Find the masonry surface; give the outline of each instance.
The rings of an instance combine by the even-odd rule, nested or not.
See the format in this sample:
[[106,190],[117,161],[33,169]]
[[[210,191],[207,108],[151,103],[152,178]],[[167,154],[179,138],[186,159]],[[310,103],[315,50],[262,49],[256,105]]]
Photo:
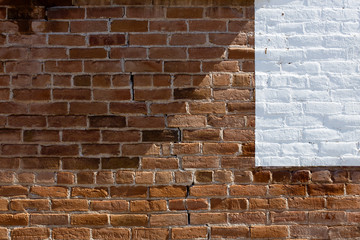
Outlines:
[[257,0],[255,9],[256,27],[255,25],[256,50],[256,165],[265,166],[360,166],[359,150],[360,102],[358,93],[360,76],[359,72],[360,66],[359,58],[360,54],[359,13],[360,3],[356,1],[330,1],[326,4],[320,1],[285,1],[281,2],[274,0],[267,1]]
[[255,138],[254,45],[254,2],[249,0],[98,0],[56,1],[0,0],[0,74],[0,239],[257,239],[286,239],[299,238],[306,239],[353,238],[360,237],[358,226],[360,215],[360,172],[355,168],[255,168],[254,145]]

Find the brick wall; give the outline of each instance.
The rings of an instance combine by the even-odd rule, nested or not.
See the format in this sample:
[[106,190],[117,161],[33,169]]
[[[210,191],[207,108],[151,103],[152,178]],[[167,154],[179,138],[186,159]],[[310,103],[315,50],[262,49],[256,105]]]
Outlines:
[[171,239],[274,238],[278,239],[303,238],[351,238],[360,237],[358,229],[359,213],[360,173],[354,168],[255,168],[254,149],[255,105],[254,90],[254,1],[208,0],[101,0],[53,1],[0,0],[1,59],[0,72],[0,152],[0,239]]

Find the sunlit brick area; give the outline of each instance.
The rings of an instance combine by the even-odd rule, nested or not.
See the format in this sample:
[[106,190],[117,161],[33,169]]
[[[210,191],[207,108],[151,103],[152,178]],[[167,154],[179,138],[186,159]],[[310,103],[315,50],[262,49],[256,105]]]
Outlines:
[[172,239],[304,239],[358,238],[360,174],[357,168],[319,167],[305,168],[255,167],[255,9],[253,0],[48,0],[0,0],[0,239],[95,239],[153,240]]

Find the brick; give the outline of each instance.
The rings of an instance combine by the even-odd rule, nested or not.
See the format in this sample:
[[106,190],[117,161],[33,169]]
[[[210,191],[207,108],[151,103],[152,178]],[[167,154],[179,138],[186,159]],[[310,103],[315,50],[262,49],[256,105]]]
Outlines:
[[128,125],[129,127],[144,128],[164,128],[165,126],[165,121],[164,117],[155,117],[151,116],[147,117],[148,116],[142,117],[144,116],[135,117],[128,117]]
[[168,127],[205,127],[206,125],[206,118],[205,116],[195,115],[176,115],[172,116],[169,116],[167,120],[168,120]]
[[138,198],[144,198],[147,196],[147,192],[148,192],[147,188],[142,186],[126,186],[122,187],[110,187],[111,198],[112,197],[119,197]]
[[85,16],[85,9],[83,8],[52,8],[48,10],[47,15],[49,19],[83,19]]
[[281,212],[271,212],[270,214],[271,222],[274,223],[301,223],[307,221],[307,213],[302,211],[295,211],[297,212],[291,211],[285,211]]
[[25,130],[23,133],[23,141],[26,142],[55,142],[59,141],[60,137],[59,136],[59,132],[54,130]]
[[50,231],[48,228],[32,227],[27,227],[23,228],[16,228],[11,231],[11,239],[24,239],[28,238],[37,239],[46,239],[50,237]]
[[201,141],[212,140],[219,141],[220,139],[220,131],[216,129],[196,129],[192,130],[183,130],[183,139],[187,141]]
[[209,36],[209,42],[218,45],[246,45],[247,43],[247,37],[245,33],[234,33],[236,34],[228,33],[210,33]]
[[173,181],[173,176],[171,172],[156,172],[155,175],[155,183],[158,184],[163,184],[172,183]]
[[237,224],[241,223],[250,224],[265,224],[266,222],[266,216],[265,212],[261,212],[259,211],[257,212],[253,212],[235,213],[230,213],[229,216],[229,220],[231,224]]
[[146,239],[153,240],[165,240],[169,238],[169,229],[163,228],[133,228],[132,231],[133,234],[132,235],[134,240]]
[[52,210],[55,211],[64,211],[68,212],[75,211],[88,211],[88,205],[87,200],[81,199],[53,199],[52,202]]
[[242,237],[247,238],[249,237],[249,228],[245,226],[227,227],[223,227],[213,226],[215,227],[211,227],[211,236],[215,238],[238,238]]
[[177,73],[185,73],[183,72],[190,73],[195,73],[200,72],[200,62],[194,61],[168,61],[164,63],[164,72]]
[[300,238],[304,238],[313,237],[325,239],[328,238],[328,228],[325,226],[307,226],[298,225],[296,226],[290,226],[290,235],[291,237]]
[[101,34],[97,35],[91,35],[89,36],[89,40],[90,46],[100,46],[119,45],[125,45],[125,35],[121,34],[114,34],[108,35]]
[[125,117],[119,116],[90,116],[89,119],[90,123],[90,127],[97,127],[116,128],[120,128],[125,127],[126,123],[125,121]]
[[107,52],[105,49],[101,48],[77,48],[73,49],[70,49],[70,58],[73,59],[91,59],[106,58],[107,56]]
[[152,45],[166,45],[167,41],[167,35],[165,34],[130,34],[129,37],[129,44],[132,45],[139,45],[143,46]]
[[95,142],[100,140],[100,131],[92,130],[64,130],[62,133],[62,141],[69,142]]
[[23,169],[59,169],[60,165],[60,162],[58,158],[22,158],[21,161],[21,165]]
[[19,101],[45,101],[50,100],[50,90],[44,89],[33,89],[31,90],[24,89],[20,90],[13,90],[13,99]]
[[30,189],[30,193],[36,195],[43,197],[67,197],[68,192],[67,188],[63,187],[59,187],[55,186],[54,187],[36,186],[32,186]]
[[172,94],[170,89],[158,89],[146,90],[142,90],[138,89],[140,90],[135,90],[135,92],[134,99],[138,101],[160,100],[170,100]]
[[90,237],[90,229],[86,228],[54,228],[52,231],[52,232],[54,239],[89,239]]
[[310,184],[308,187],[308,191],[309,195],[313,196],[322,195],[343,195],[344,193],[344,185],[342,184]]
[[253,31],[254,27],[254,21],[245,21],[247,20],[241,21],[234,21],[230,20],[228,26],[229,32],[233,32],[240,33],[238,32],[244,33]]
[[204,185],[202,186],[192,186],[190,189],[190,195],[193,196],[199,197],[204,196],[226,196],[227,194],[227,187],[224,185]]
[[115,61],[117,60],[111,61],[107,60],[105,61],[85,61],[84,66],[84,71],[90,73],[114,73],[121,72],[122,70],[122,66],[121,61]]
[[186,23],[186,22],[182,20],[177,20],[179,21],[151,21],[150,24],[150,31],[172,32],[181,31],[186,31],[187,28]]
[[323,171],[317,171],[313,172],[311,176],[311,180],[314,182],[323,182],[332,183],[331,175],[330,171],[325,170]]
[[289,209],[323,209],[325,205],[325,200],[321,198],[310,197],[304,198],[300,198],[296,197],[294,198],[290,198],[288,199],[288,203]]
[[180,161],[176,158],[155,158],[143,157],[141,167],[142,165],[142,169],[177,169],[179,164],[178,161]]
[[145,103],[125,103],[114,102],[110,103],[110,112],[113,113],[143,113],[143,114],[147,113],[147,107]]
[[116,6],[108,7],[102,7],[99,6],[95,7],[88,7],[87,10],[87,18],[92,18],[96,19],[103,18],[114,18],[123,17],[124,13],[124,8],[120,7],[114,7]]
[[130,239],[130,231],[129,229],[119,228],[102,228],[100,229],[94,229],[92,230],[92,234],[93,238],[98,239],[125,239]]
[[29,221],[28,216],[29,215],[21,213],[19,214],[0,214],[0,224],[3,226],[27,226]]
[[345,209],[356,209],[360,208],[358,200],[356,197],[345,197],[341,198],[329,197],[327,200],[327,208],[330,209],[340,210]]
[[22,114],[27,111],[27,107],[26,105],[22,103],[4,102],[0,102],[0,113],[13,114]]
[[360,234],[357,226],[339,226],[341,227],[336,226],[334,227],[330,227],[329,230],[329,238],[332,239],[336,239],[356,238],[360,237]]
[[[216,61],[212,61],[214,62],[204,62],[202,68],[203,72],[211,72],[215,71],[220,72],[239,72],[239,66],[237,61],[220,61],[222,62]],[[229,95],[233,95],[239,91],[235,89],[228,89]],[[219,95],[224,91],[226,92],[226,90],[220,90],[218,92]],[[233,97],[235,96],[229,96],[231,97],[230,100],[235,100],[237,99]]]
[[244,8],[240,8],[222,7],[212,7],[206,9],[206,16],[213,19],[214,18],[226,18],[224,19],[234,18],[239,19],[244,17]]
[[145,48],[137,47],[129,47],[127,48],[112,48],[110,52],[110,58],[115,59],[127,58],[128,59],[142,58],[146,58],[147,55],[146,50]]
[[305,191],[305,186],[297,185],[281,185],[275,184],[269,186],[269,195],[276,196],[282,195],[297,196],[305,196],[306,192]]
[[185,227],[183,228],[172,228],[172,239],[189,239],[202,238],[206,238],[207,236],[207,228],[205,227]]
[[99,169],[100,159],[96,158],[64,158],[63,157],[62,162],[63,169],[73,169],[71,170],[78,169]]
[[158,145],[154,144],[124,144],[122,147],[122,154],[126,156],[133,155],[156,155],[160,154],[160,148]]
[[161,113],[168,113],[166,114],[173,113],[186,113],[186,104],[183,102],[171,102],[173,103],[157,104],[155,103],[151,104],[150,108],[152,113],[154,114]]
[[111,158],[102,158],[102,169],[110,169],[129,168],[138,168],[139,166],[139,158],[137,157],[132,158],[124,157],[113,157]]
[[233,185],[231,186],[230,187],[230,195],[233,196],[265,196],[267,191],[266,187],[265,186],[257,185]]
[[60,184],[73,184],[75,181],[75,177],[73,173],[69,172],[59,172],[57,175],[57,183]]
[[127,20],[126,20],[116,20],[112,22],[111,27],[111,31],[114,32],[144,32],[148,31],[148,21]]
[[17,211],[29,211],[27,210],[34,211],[43,211],[50,210],[50,208],[49,201],[44,199],[38,199],[34,200],[26,199],[15,199],[10,202],[10,206],[12,210]]
[[211,208],[211,209],[216,210],[238,210],[247,209],[247,200],[243,198],[228,198],[226,199],[214,198],[210,200]]
[[30,50],[30,58],[33,59],[62,59],[67,58],[68,54],[67,56],[66,49],[64,48],[34,48]]
[[96,87],[103,88],[103,87],[107,88],[110,87],[111,83],[111,76],[109,75],[94,75],[92,81],[93,86]]
[[114,179],[113,174],[111,171],[101,171],[96,174],[96,183],[99,184],[112,184],[114,183]]
[[41,154],[44,155],[61,155],[66,156],[73,155],[77,155],[79,151],[78,149],[78,145],[51,145],[47,146],[42,146],[41,149]]
[[56,34],[58,35],[49,35],[49,45],[54,45],[71,46],[85,46],[85,38],[84,36],[76,35],[60,35]]
[[226,31],[226,23],[225,21],[213,20],[192,20],[190,21],[189,22],[189,30],[191,31],[210,32],[219,31],[223,32]]
[[37,155],[38,153],[38,146],[36,145],[26,145],[22,144],[24,145],[3,145],[2,150],[2,154],[5,155],[19,155],[26,156]]
[[150,197],[158,198],[161,197],[169,198],[174,197],[185,197],[187,193],[187,190],[185,186],[161,186],[159,187],[150,187]]
[[295,182],[305,183],[309,181],[310,181],[310,171],[306,170],[299,170],[295,172],[292,175],[292,182],[293,182],[297,183]]
[[153,6],[149,7],[128,7],[126,12],[126,16],[129,18],[140,18],[144,19],[153,18],[163,18],[165,14],[165,8],[161,6]]
[[78,187],[74,187],[71,192],[71,196],[79,196],[89,198],[103,198],[109,195],[106,189],[102,188],[92,188]]
[[125,72],[161,72],[162,70],[162,62],[160,61],[125,61]]
[[107,225],[108,220],[108,216],[105,214],[72,214],[70,220],[70,224],[73,225],[96,225],[94,226],[103,225]]
[[8,205],[8,201],[5,199],[1,199],[0,202],[0,211],[7,211],[9,209]]
[[278,226],[274,225],[272,226],[254,226],[254,227],[250,229],[252,238],[276,238],[287,237],[288,235],[288,230],[287,226]]
[[239,147],[238,144],[234,143],[204,143],[203,146],[203,153],[206,154],[225,155],[231,155],[235,154],[239,151]]
[[231,48],[229,49],[228,58],[231,59],[255,59],[255,50],[252,48]]
[[69,73],[69,72],[73,73],[82,72],[82,63],[79,61],[47,61],[45,64],[45,71],[48,72],[60,73],[65,72]]
[[309,212],[309,222],[312,223],[320,223],[318,222],[329,224],[344,224],[342,223],[346,222],[346,216],[344,212],[326,211],[322,211],[320,212]]
[[225,55],[225,50],[224,48],[220,48],[212,47],[211,48],[207,47],[203,47],[201,48],[189,48],[189,59],[223,59]]
[[70,114],[79,114],[77,115],[84,114],[103,114],[107,113],[107,104],[103,102],[74,102],[70,103]]
[[51,214],[48,213],[44,214],[31,214],[30,217],[30,221],[31,225],[67,225],[68,223],[68,215],[64,214]]
[[184,156],[182,160],[183,162],[183,168],[187,169],[188,168],[218,168],[220,163],[219,162],[219,157],[215,156]]
[[225,224],[227,221],[227,217],[226,213],[191,213],[190,216],[190,224],[194,225],[211,224]]
[[179,131],[175,130],[149,130],[147,131],[142,131],[142,141],[145,142],[168,142],[166,141],[177,142],[179,139],[179,135],[178,137]]
[[21,132],[20,130],[8,129],[0,129],[0,141],[4,143],[5,142],[19,142],[21,139]]
[[93,200],[95,201],[91,201],[90,208],[91,210],[96,211],[101,211],[120,212],[124,212],[128,210],[129,206],[128,202],[124,200],[107,200],[97,201]]
[[130,211],[133,212],[140,212],[165,211],[167,210],[166,201],[164,200],[151,200],[153,201],[145,200],[136,200],[130,202]]
[[83,144],[82,147],[82,154],[85,155],[118,155],[120,152],[119,145],[117,144]]
[[41,21],[32,21],[31,24],[31,29],[36,33],[43,33],[62,32],[68,32],[69,24],[70,23],[58,21],[45,21],[47,22]]
[[15,169],[19,167],[19,159],[17,158],[0,158],[0,164],[2,167],[2,169]]
[[170,226],[187,225],[188,223],[188,221],[187,214],[183,213],[178,213],[180,214],[151,214],[150,217],[150,226]]
[[70,27],[70,32],[73,33],[92,32],[103,32],[107,31],[107,21],[72,21]]
[[125,214],[121,215],[111,215],[110,222],[111,220],[111,225],[116,226],[147,226],[148,222],[148,216],[144,214]]

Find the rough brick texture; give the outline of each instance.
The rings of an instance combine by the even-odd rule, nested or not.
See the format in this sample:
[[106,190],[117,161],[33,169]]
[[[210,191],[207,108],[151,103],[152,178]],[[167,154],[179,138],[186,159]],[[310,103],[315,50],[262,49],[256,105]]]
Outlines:
[[254,90],[254,0],[143,0],[73,0],[30,1],[26,0],[0,0],[0,127],[0,239],[248,239],[253,238],[300,239],[359,238],[358,224],[360,217],[360,173],[355,169],[255,168],[254,157],[255,97]]

